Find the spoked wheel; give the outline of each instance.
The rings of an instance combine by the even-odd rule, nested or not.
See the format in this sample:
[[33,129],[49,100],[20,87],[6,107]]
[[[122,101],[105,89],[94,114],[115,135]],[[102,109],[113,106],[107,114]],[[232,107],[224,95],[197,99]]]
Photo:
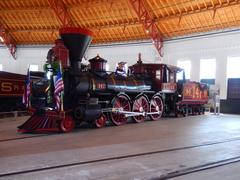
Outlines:
[[[131,111],[131,108],[130,103],[127,97],[126,96],[121,94],[121,95],[116,96],[113,100],[112,105],[112,107],[122,111]],[[115,126],[116,124],[117,126],[122,125],[127,123],[127,117],[122,113],[117,112],[113,112],[109,115],[111,116],[111,120]]]
[[106,125],[106,121],[107,119],[105,115],[103,113],[99,118],[95,120],[95,124],[97,128],[101,128],[105,126]]
[[163,112],[163,104],[162,99],[158,96],[153,96],[150,102],[150,113],[158,112],[160,113],[154,114],[150,114],[150,116],[151,120],[157,121],[155,120],[160,120],[161,117]]
[[[140,113],[148,112],[149,107],[149,103],[146,97],[142,96],[141,96],[137,98],[136,98],[133,103],[132,110],[134,112],[142,112]],[[133,116],[133,120],[138,123],[142,122],[146,119],[146,115],[139,115],[137,116]]]
[[75,127],[75,123],[74,119],[70,116],[65,116],[65,118],[60,121],[60,130],[63,132],[68,132],[72,131]]

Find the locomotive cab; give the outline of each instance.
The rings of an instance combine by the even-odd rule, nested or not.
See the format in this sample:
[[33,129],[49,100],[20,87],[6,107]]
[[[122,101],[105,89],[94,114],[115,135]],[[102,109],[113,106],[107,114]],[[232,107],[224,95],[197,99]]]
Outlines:
[[169,114],[176,111],[176,107],[175,105],[178,100],[179,102],[179,95],[177,89],[177,84],[176,79],[177,73],[178,73],[184,70],[175,66],[163,64],[148,64],[142,63],[140,55],[139,58],[138,62],[134,65],[130,67],[130,71],[136,78],[140,78],[151,82],[151,90],[159,93],[164,103],[164,110],[165,114]]
[[140,79],[143,79],[152,81],[152,90],[156,91],[160,91],[164,93],[175,93],[177,89],[176,77],[177,73],[182,71],[182,69],[175,66],[168,65],[164,64],[146,64],[141,62],[143,61],[139,60],[138,60],[137,64],[134,65],[129,68],[131,73],[132,74],[136,77]]

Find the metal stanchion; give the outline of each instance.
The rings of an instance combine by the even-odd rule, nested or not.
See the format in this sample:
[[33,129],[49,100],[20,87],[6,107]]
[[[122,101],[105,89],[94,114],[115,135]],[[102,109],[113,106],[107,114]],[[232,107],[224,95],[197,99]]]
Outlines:
[[217,94],[215,94],[214,101],[214,115],[219,115],[220,113],[220,96]]
[[14,116],[14,120],[16,120],[18,115],[18,112],[16,111],[13,112]]

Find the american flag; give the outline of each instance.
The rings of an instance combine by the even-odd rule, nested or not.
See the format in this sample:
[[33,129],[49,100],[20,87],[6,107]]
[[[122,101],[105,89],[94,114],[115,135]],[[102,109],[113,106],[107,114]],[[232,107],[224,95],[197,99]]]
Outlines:
[[64,83],[62,77],[61,68],[59,68],[59,71],[58,71],[56,79],[54,85],[55,89],[54,92],[54,96],[57,110],[60,110],[61,100],[61,93],[63,92],[64,88]]
[[24,93],[22,99],[23,104],[27,107],[29,107],[29,99],[31,91],[30,82],[31,84],[30,77],[30,71],[28,68],[26,83],[25,81],[26,85],[25,83]]

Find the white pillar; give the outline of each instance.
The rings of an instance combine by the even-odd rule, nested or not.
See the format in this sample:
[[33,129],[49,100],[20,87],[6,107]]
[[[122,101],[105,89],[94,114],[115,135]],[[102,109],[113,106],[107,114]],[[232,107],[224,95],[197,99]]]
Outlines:
[[220,86],[220,98],[222,99],[226,99],[227,97],[227,76],[226,78],[227,74],[227,56],[223,54],[218,54],[216,57],[216,77],[215,84]]

